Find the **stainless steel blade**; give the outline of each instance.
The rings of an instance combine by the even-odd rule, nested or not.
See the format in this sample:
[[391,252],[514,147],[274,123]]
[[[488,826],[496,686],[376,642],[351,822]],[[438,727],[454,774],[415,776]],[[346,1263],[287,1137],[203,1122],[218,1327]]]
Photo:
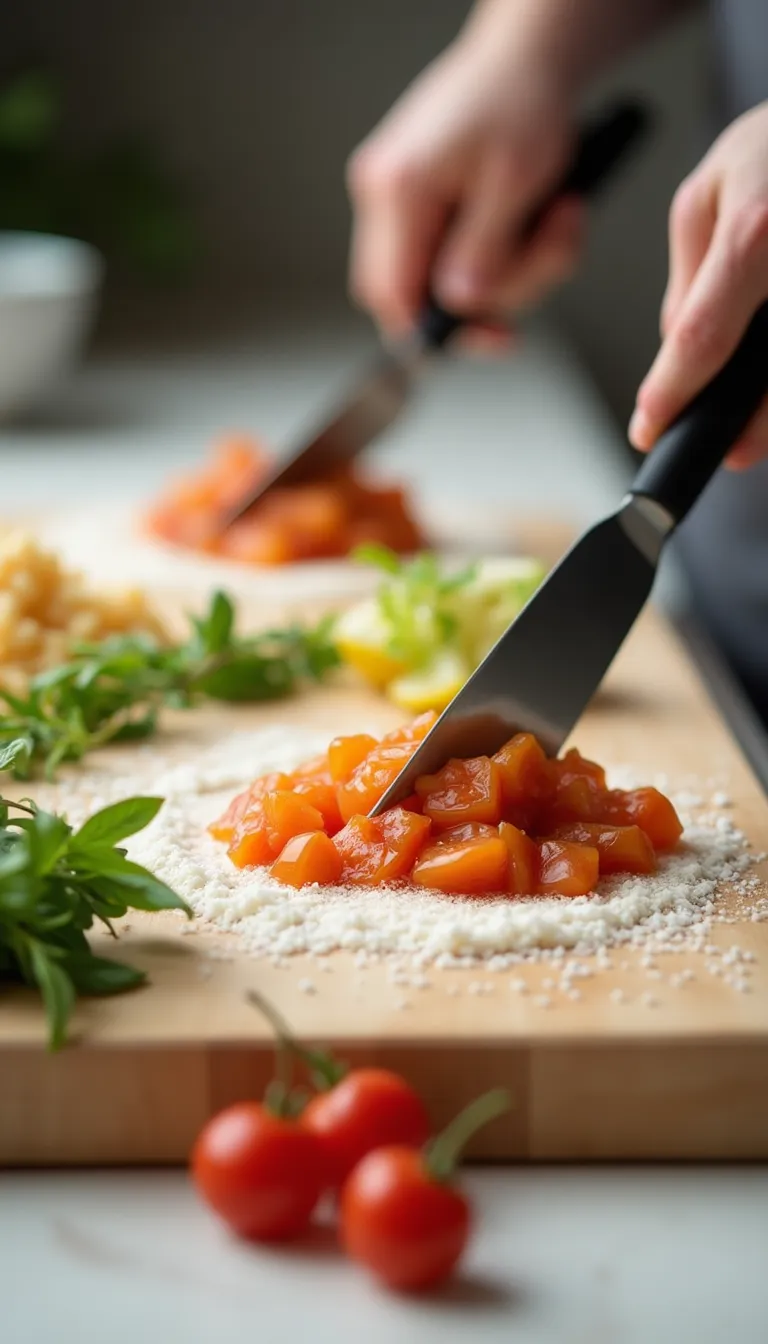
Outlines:
[[394,421],[408,398],[418,360],[404,355],[387,355],[379,358],[338,412],[301,447],[284,459],[226,514],[220,520],[221,531],[225,530],[250,510],[259,499],[275,487],[296,485],[325,476],[351,461]]
[[518,731],[534,732],[549,754],[556,754],[586,707],[650,593],[661,546],[673,520],[652,501],[629,496],[617,513],[592,528],[572,547],[459,692],[372,812],[374,816],[411,794],[417,777],[441,768],[450,758],[491,754]]

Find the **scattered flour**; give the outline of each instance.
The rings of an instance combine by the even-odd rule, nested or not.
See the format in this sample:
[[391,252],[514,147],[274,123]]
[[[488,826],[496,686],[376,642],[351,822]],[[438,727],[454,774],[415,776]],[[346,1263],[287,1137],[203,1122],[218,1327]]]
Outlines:
[[[277,962],[300,952],[321,956],[341,948],[360,954],[360,962],[393,955],[418,966],[464,967],[492,961],[496,970],[538,957],[540,948],[562,960],[568,951],[583,955],[598,952],[598,968],[611,969],[605,948],[619,944],[679,952],[692,945],[708,952],[719,887],[727,881],[745,903],[753,893],[758,916],[768,904],[746,872],[754,861],[743,835],[723,815],[705,821],[685,814],[685,849],[663,859],[655,875],[614,878],[602,882],[597,895],[572,899],[456,899],[409,888],[285,888],[261,870],[238,871],[204,829],[237,790],[268,769],[289,769],[326,747],[332,729],[315,734],[281,725],[254,733],[233,735],[201,753],[193,764],[169,769],[155,749],[136,754],[134,774],[91,774],[87,795],[71,777],[57,802],[76,822],[104,803],[132,792],[163,794],[167,802],[153,823],[128,843],[130,856],[148,867],[187,899],[201,919],[235,932],[243,949]],[[570,980],[591,972],[576,961],[559,961],[563,992],[571,992]],[[732,967],[741,988],[745,973],[732,953]],[[623,770],[611,782],[632,783]],[[514,991],[525,992],[519,980],[510,982]],[[649,956],[645,968],[656,971]]]

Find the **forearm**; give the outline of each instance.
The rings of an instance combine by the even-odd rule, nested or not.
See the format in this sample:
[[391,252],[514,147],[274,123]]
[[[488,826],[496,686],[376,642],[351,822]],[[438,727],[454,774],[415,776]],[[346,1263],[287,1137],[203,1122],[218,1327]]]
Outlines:
[[493,52],[500,59],[528,63],[575,92],[579,91],[613,61],[650,35],[666,21],[691,7],[693,0],[478,0],[467,21],[461,40]]

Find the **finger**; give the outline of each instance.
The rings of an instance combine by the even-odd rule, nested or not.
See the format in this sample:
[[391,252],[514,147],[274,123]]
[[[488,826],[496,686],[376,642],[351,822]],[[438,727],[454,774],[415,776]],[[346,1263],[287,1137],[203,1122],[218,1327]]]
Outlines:
[[530,243],[517,254],[488,300],[494,308],[509,312],[520,313],[538,304],[548,292],[573,274],[582,251],[587,221],[587,211],[583,201],[575,197],[565,197],[552,206]]
[[738,443],[731,452],[726,463],[731,469],[739,471],[745,470],[768,458],[768,398],[766,398],[750,422]]
[[717,218],[717,190],[714,176],[699,172],[682,183],[673,199],[669,219],[669,277],[661,309],[661,335],[666,335],[678,314],[681,305],[709,249]]
[[350,169],[351,188],[356,207],[350,258],[350,289],[356,301],[371,311],[381,325],[393,335],[411,329],[426,292],[435,249],[444,226],[447,210],[446,202],[427,176],[420,176],[410,168],[360,156]]
[[650,448],[662,430],[730,358],[756,309],[768,291],[768,210],[748,210],[742,207],[736,215],[722,211],[706,256],[648,375],[638,391],[636,408],[629,426],[629,438],[638,449]]
[[527,213],[559,170],[559,148],[538,159],[528,148],[510,150],[509,146],[493,147],[486,152],[472,179],[472,186],[461,205],[437,256],[433,280],[436,292],[443,303],[460,311],[476,311],[484,304],[503,274]]

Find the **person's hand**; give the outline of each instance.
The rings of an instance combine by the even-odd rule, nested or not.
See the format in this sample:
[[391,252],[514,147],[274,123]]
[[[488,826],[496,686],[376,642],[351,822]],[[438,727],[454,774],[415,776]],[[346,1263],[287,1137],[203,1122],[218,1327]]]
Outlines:
[[423,73],[351,158],[348,181],[355,210],[350,281],[354,297],[372,313],[387,333],[398,336],[411,328],[430,286],[440,303],[454,311],[483,318],[513,314],[533,305],[574,269],[579,253],[584,221],[583,205],[573,198],[559,200],[550,208],[533,236],[521,243],[520,230],[529,211],[547,195],[564,169],[570,149],[571,98],[566,81],[549,77],[499,43],[465,36]]
[[[731,357],[757,308],[768,298],[768,102],[738,119],[720,136],[696,170],[682,183],[674,198],[670,214],[670,273],[661,313],[662,346],[651,369],[640,387],[628,433],[636,448],[648,450],[665,427]],[[768,398],[729,457],[729,466],[745,468],[768,455]]]

